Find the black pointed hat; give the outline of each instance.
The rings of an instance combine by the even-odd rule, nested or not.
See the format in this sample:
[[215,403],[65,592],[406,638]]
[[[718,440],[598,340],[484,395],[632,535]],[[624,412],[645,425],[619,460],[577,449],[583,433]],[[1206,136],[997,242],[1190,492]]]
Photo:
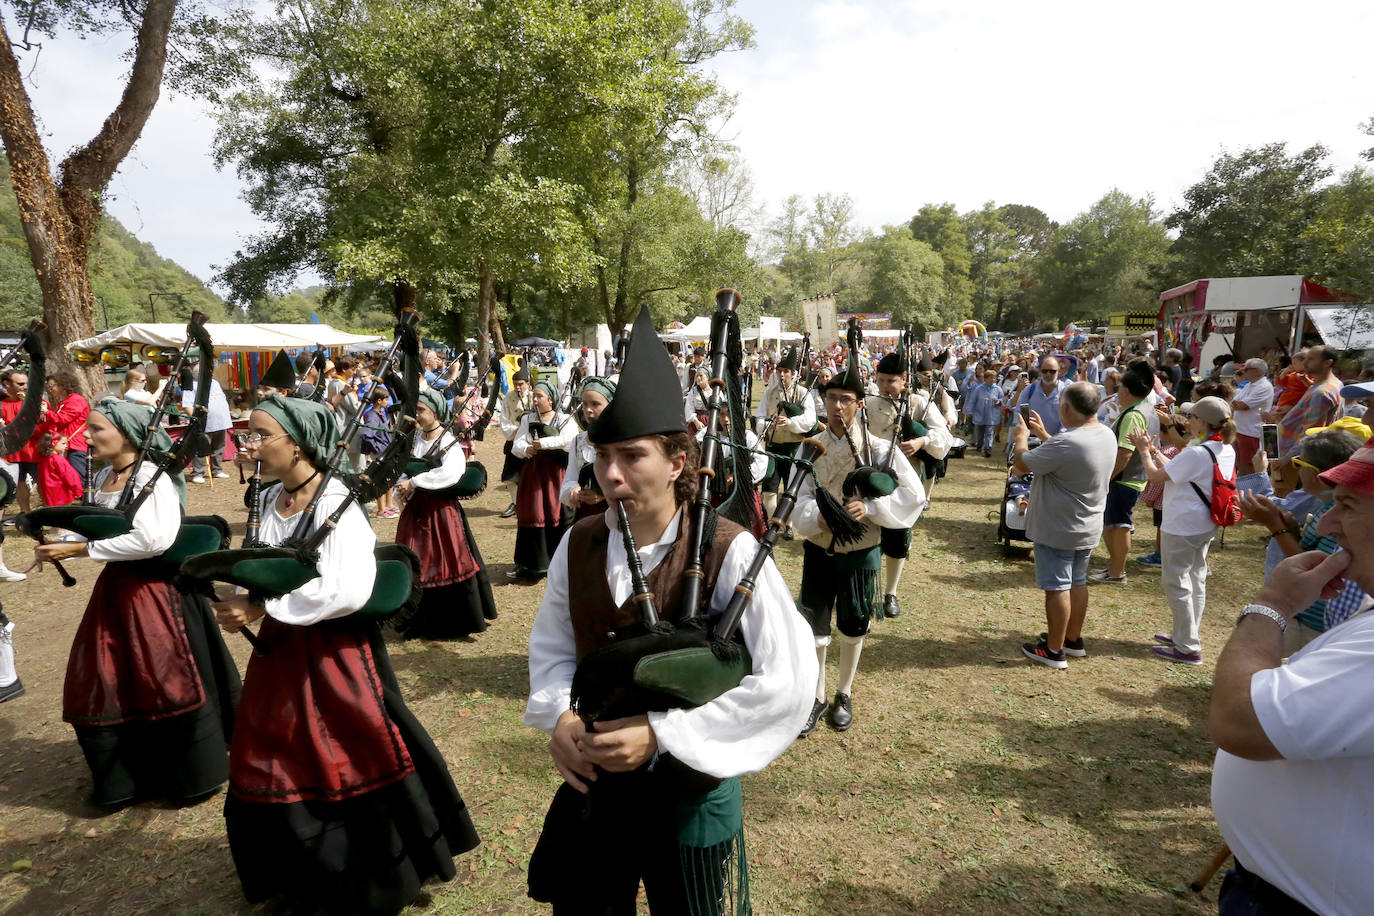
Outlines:
[[908,366],[906,356],[899,350],[895,350],[884,355],[879,361],[876,367],[876,371],[888,375],[902,375],[907,372]]
[[266,372],[260,377],[259,385],[290,391],[294,390],[297,384],[297,378],[292,360],[284,350],[279,350]]
[[943,367],[947,361],[949,356],[949,349],[944,349],[932,359],[933,365],[937,365]]
[[798,349],[794,346],[788,349],[777,365],[776,369],[788,369],[795,372],[798,369],[799,357]]
[[823,392],[835,389],[849,390],[861,399],[866,392],[860,366],[859,346],[861,339],[861,333],[852,324],[848,336],[849,346],[848,361],[844,371],[837,374],[821,388]]
[[928,352],[923,352],[920,359],[917,364],[916,368],[918,372],[922,372],[933,371],[934,367],[930,356]]
[[596,446],[652,435],[684,432],[681,380],[671,358],[658,337],[647,307],[642,307],[635,322],[617,385],[616,396],[589,428],[587,439]]
[[519,369],[513,375],[511,379],[512,383],[516,381],[524,381],[528,383],[532,383],[532,376],[523,358],[521,358]]

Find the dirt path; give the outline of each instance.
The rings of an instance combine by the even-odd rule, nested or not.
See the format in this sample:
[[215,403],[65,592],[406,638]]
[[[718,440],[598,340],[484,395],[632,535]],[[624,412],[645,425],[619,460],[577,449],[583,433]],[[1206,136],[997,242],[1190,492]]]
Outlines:
[[[1018,645],[1043,629],[1042,601],[1026,558],[1004,559],[993,540],[1002,469],[976,457],[951,463],[951,475],[936,488],[934,507],[918,524],[902,588],[903,617],[880,624],[865,648],[854,693],[855,726],[842,736],[822,727],[764,772],[745,779],[747,840],[756,913],[1024,913],[1131,914],[1215,912],[1215,882],[1203,903],[1173,893],[1221,844],[1209,811],[1210,748],[1204,723],[1211,668],[1236,612],[1262,576],[1261,546],[1253,527],[1231,532],[1227,549],[1214,554],[1203,668],[1171,666],[1152,659],[1147,643],[1169,618],[1156,573],[1132,565],[1128,587],[1095,586],[1086,634],[1090,656],[1061,674],[1024,661]],[[60,696],[68,649],[97,571],[88,560],[71,563],[78,587],[63,590],[52,572],[0,587],[0,600],[17,626],[15,643],[27,696],[0,706],[0,904],[13,913],[251,913],[240,892],[222,827],[222,795],[187,810],[140,805],[106,817],[83,804],[90,777],[70,729],[60,719]],[[543,737],[520,724],[527,687],[525,644],[542,588],[504,584],[514,542],[514,520],[499,520],[505,493],[492,489],[465,505],[497,588],[501,619],[471,642],[405,644],[392,657],[406,697],[444,753],[483,837],[483,846],[460,859],[458,880],[439,886],[413,911],[449,914],[542,912],[524,897],[524,868],[556,782]],[[193,513],[218,512],[243,533],[242,489],[236,479],[191,488]],[[10,568],[25,567],[32,544],[12,534],[3,547]],[[786,546],[779,559],[785,579],[800,582],[800,543]],[[500,468],[499,440],[478,444],[488,469]],[[242,669],[249,653],[242,638],[228,642]],[[394,536],[395,521],[376,521],[380,540]],[[1139,533],[1152,536],[1145,508]]]

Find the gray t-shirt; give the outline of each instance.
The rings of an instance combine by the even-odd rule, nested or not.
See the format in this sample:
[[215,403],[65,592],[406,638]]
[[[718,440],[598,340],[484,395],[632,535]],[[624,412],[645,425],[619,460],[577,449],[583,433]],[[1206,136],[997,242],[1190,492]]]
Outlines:
[[1032,542],[1061,550],[1093,549],[1100,538],[1109,482],[1117,455],[1117,442],[1109,427],[1095,423],[1060,431],[1021,459],[1035,475],[1028,504],[1026,534]]

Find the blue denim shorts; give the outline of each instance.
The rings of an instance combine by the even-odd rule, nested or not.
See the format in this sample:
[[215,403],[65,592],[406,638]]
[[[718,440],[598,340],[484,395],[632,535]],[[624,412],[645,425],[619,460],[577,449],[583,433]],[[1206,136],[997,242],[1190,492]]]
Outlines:
[[1033,550],[1037,586],[1041,591],[1054,592],[1065,591],[1076,586],[1087,586],[1087,571],[1092,548],[1087,548],[1076,550],[1062,550],[1035,543]]

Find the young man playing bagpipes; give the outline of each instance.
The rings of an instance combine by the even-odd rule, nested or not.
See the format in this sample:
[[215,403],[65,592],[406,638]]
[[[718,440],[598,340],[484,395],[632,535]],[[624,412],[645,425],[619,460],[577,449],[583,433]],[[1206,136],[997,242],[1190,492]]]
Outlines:
[[[828,425],[816,437],[826,450],[814,463],[814,479],[806,479],[799,491],[795,530],[806,539],[799,607],[811,624],[819,667],[813,708],[800,735],[810,735],[827,711],[830,724],[839,732],[849,728],[853,720],[851,694],[863,642],[873,619],[887,616],[876,600],[876,585],[881,562],[880,545],[882,528],[909,530],[927,504],[919,477],[901,450],[889,448],[889,440],[874,435],[859,418],[865,390],[859,367],[858,348],[851,330],[850,361],[844,372],[824,386]],[[840,639],[839,678],[833,704],[827,703],[824,663],[834,615]]]
[[[869,431],[875,437],[891,445],[895,441],[902,454],[912,462],[916,461],[915,456],[927,445],[929,429],[912,413],[912,395],[906,388],[908,363],[905,353],[900,349],[882,356],[877,365],[873,380],[880,393],[863,399]],[[897,596],[897,587],[910,550],[911,528],[884,528],[880,532],[881,553],[886,560],[883,599],[883,615],[892,619],[900,615],[900,606]],[[924,502],[924,490],[920,493]]]
[[[640,312],[614,399],[589,427],[595,473],[607,504],[606,513],[577,522],[554,555],[529,644],[530,693],[524,722],[550,732],[550,755],[564,781],[554,798],[529,867],[529,894],[561,913],[634,914],[641,879],[654,914],[750,913],[742,830],[741,774],[760,770],[787,749],[806,715],[806,693],[816,674],[805,622],[797,615],[787,586],[770,559],[763,563],[754,582],[746,578],[760,545],[750,533],[695,501],[699,478],[697,441],[685,431],[678,376],[645,310]],[[606,720],[588,713],[587,676],[594,661],[638,638],[685,632],[699,607],[689,608],[696,543],[705,548],[699,568],[706,622],[729,603],[739,583],[753,594],[741,622],[747,665],[726,690],[701,704]],[[611,695],[640,689],[638,684],[608,684]]]
[[757,425],[756,431],[766,444],[766,450],[774,455],[774,474],[761,483],[763,507],[766,515],[771,515],[778,503],[778,491],[790,477],[793,464],[788,459],[795,455],[801,441],[816,428],[816,414],[807,388],[797,380],[799,354],[794,346],[780,360],[754,414]]
[[[510,504],[500,517],[504,519],[515,517],[520,473],[525,459],[512,454],[513,442],[520,429],[522,417],[534,409],[532,393],[532,377],[527,367],[522,365],[512,376],[510,390],[503,395],[501,400],[500,429],[506,441],[503,447],[504,461],[500,480],[510,496]],[[492,384],[499,384],[499,376]]]

